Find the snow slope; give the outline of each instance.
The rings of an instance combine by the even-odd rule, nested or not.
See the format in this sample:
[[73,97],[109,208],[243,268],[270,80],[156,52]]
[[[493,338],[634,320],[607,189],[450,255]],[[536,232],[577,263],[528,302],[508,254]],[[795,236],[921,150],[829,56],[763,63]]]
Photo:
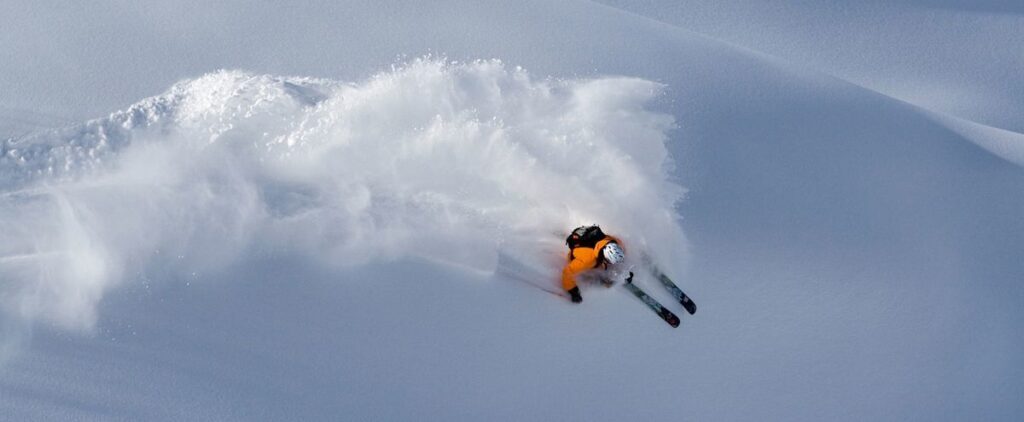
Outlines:
[[[110,20],[131,24],[129,46],[169,40],[197,53],[128,48],[138,55],[126,66],[125,49],[101,49],[93,71],[63,79],[85,97],[101,92],[102,99],[56,104],[62,90],[52,87],[2,100],[63,115],[95,115],[158,91],[175,79],[225,67],[248,68],[196,76],[106,118],[4,142],[1,240],[4,366],[0,370],[0,408],[13,419],[386,419],[613,420],[661,417],[718,420],[1013,419],[1021,413],[1021,299],[1024,181],[1013,134],[956,117],[978,118],[836,78],[795,59],[785,60],[587,1],[483,6],[453,2],[434,6],[309,5],[284,11],[240,3],[214,6],[200,20],[185,11],[123,7]],[[628,245],[648,244],[701,309],[672,331],[623,290],[584,285],[585,304],[576,307],[528,283],[555,285],[562,246],[556,232],[590,220],[629,237]],[[393,70],[378,71],[398,54],[439,49],[454,58],[501,57],[504,61],[405,60]],[[26,28],[70,11],[14,4]],[[28,51],[40,39],[25,36],[13,44]],[[668,303],[648,276],[637,281]],[[606,174],[618,175],[620,189],[607,190]],[[5,81],[36,76],[5,70]],[[58,44],[48,51],[77,50],[75,43]],[[304,74],[330,78],[280,77],[266,74]],[[109,13],[106,4],[81,13]]]
[[1019,116],[1024,109],[1024,83],[1016,70],[1024,66],[1024,58],[1012,45],[1024,44],[1024,7],[1018,2],[997,0],[968,2],[937,0],[871,1],[862,2],[777,0],[768,2],[744,0],[656,2],[641,0],[600,0],[605,4],[781,58],[804,67],[818,70],[925,108],[1009,130],[1022,131]]

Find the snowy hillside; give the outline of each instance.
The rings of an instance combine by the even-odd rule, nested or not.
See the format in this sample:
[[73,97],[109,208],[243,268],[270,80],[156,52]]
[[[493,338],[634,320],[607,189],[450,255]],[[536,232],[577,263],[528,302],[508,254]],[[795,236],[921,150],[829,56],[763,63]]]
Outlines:
[[[527,4],[327,2],[284,8],[241,2],[199,6],[199,2],[47,6],[24,2],[2,6],[15,29],[2,36],[0,52],[15,59],[0,65],[0,420],[430,420],[1015,420],[1022,414],[1024,262],[1024,140],[1012,42],[1022,24],[1017,8],[924,1],[855,5],[736,1],[724,6],[693,0],[680,7],[638,1],[532,2]],[[566,231],[592,221],[624,239],[628,251],[648,251],[698,304],[700,311],[672,330],[625,290],[584,283],[580,306],[557,294]],[[682,311],[647,273],[636,282],[681,315]],[[899,42],[851,42],[870,30]],[[958,38],[933,30],[944,23],[973,35]],[[959,57],[949,68],[920,71]]]

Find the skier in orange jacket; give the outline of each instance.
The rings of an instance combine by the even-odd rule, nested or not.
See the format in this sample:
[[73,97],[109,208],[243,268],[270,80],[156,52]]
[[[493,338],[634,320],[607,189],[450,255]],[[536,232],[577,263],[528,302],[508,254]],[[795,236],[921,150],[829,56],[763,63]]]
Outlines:
[[614,265],[622,262],[625,258],[624,252],[617,239],[602,232],[599,226],[579,226],[567,237],[566,242],[570,250],[567,263],[563,270],[562,277],[562,286],[570,295],[572,302],[579,303],[583,300],[576,282],[576,276],[583,272],[603,266],[606,270],[609,265]]

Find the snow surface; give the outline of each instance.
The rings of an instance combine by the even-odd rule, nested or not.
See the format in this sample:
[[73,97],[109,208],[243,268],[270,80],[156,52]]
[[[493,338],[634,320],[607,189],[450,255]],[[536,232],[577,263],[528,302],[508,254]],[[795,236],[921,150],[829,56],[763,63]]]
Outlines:
[[[683,7],[643,1],[486,3],[468,2],[310,2],[283,7],[253,2],[3,3],[0,10],[11,30],[1,32],[0,108],[0,319],[0,415],[10,420],[628,420],[652,418],[719,420],[1016,420],[1022,415],[1024,294],[1024,196],[1019,39],[1022,15],[1012,3],[913,0],[900,2],[690,2]],[[592,221],[625,238],[628,251],[648,249],[700,306],[673,331],[624,290],[584,284],[582,306],[543,291],[557,288],[564,231]],[[636,281],[667,305],[671,300],[647,274]]]

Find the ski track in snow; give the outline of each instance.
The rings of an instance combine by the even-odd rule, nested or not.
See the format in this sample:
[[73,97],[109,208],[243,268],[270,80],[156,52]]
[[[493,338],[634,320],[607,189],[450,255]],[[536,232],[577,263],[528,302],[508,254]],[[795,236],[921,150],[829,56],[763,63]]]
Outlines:
[[113,285],[136,282],[155,268],[165,268],[165,278],[182,278],[228,266],[243,254],[301,255],[327,266],[347,266],[414,257],[484,272],[497,271],[499,247],[511,263],[556,274],[562,247],[557,234],[577,224],[600,222],[612,233],[623,233],[627,246],[656,242],[660,254],[678,264],[686,249],[674,209],[685,190],[668,176],[672,165],[664,143],[674,119],[644,108],[662,89],[657,83],[622,76],[580,80],[534,79],[523,69],[510,69],[497,60],[459,63],[425,57],[356,83],[222,71],[177,84],[168,91],[101,120],[4,142],[0,174],[6,182],[0,197],[0,273],[6,280],[0,299],[4,312],[22,321],[42,320],[68,329],[89,330],[95,326],[97,305]]

